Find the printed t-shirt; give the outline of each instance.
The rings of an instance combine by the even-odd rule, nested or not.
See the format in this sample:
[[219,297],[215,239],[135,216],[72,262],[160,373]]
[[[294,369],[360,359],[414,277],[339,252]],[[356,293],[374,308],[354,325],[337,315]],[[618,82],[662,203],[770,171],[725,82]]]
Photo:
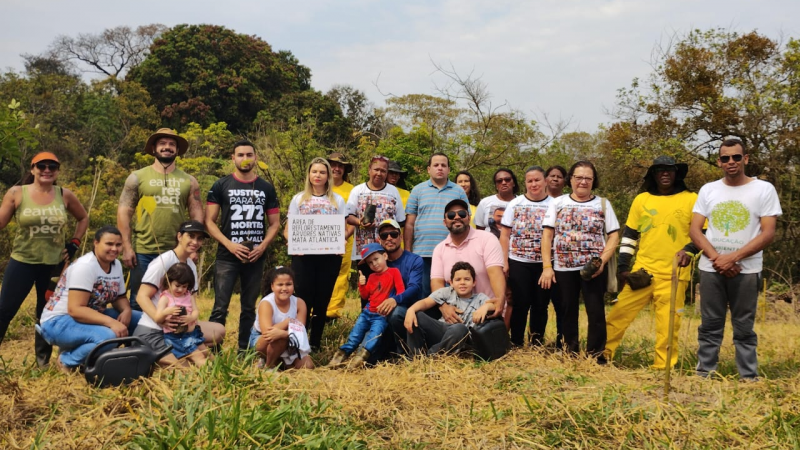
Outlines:
[[[435,290],[429,297],[439,305],[446,304],[454,306],[457,311],[463,311],[459,315],[463,323],[470,328],[474,326],[473,316],[474,312],[488,301],[489,297],[482,293],[474,293],[468,298],[463,298],[459,297],[454,288],[449,286]],[[446,322],[443,317],[439,319],[442,322]]]
[[521,262],[542,262],[541,247],[542,232],[543,228],[542,223],[552,197],[548,196],[539,201],[532,201],[524,195],[520,195],[509,203],[504,213],[501,224],[506,227],[510,228],[509,251],[509,259]]
[[[240,243],[244,241],[252,241],[256,246],[264,240],[269,225],[267,216],[279,213],[279,204],[275,189],[270,183],[260,177],[248,182],[241,181],[232,174],[216,180],[208,193],[207,202],[220,205],[220,229],[223,235],[235,243]],[[238,262],[238,258],[231,254],[224,245],[219,245],[217,251],[217,258],[227,261]]]
[[[365,182],[354,187],[347,201],[347,214],[355,216],[359,221],[363,217],[368,205],[376,205],[374,224],[378,224],[387,219],[393,219],[402,224],[405,220],[405,213],[400,196],[396,188],[387,182],[381,190],[371,190]],[[369,228],[356,227],[352,258],[354,260],[360,260],[361,249],[369,243],[379,242],[377,226]]]
[[506,208],[509,202],[501,199],[496,195],[492,195],[482,199],[476,208],[474,222],[477,227],[489,228],[489,219],[493,217],[494,213],[497,208]]
[[158,173],[151,165],[134,172],[138,181],[138,202],[136,208],[133,245],[135,253],[144,254],[159,254],[167,249],[174,248],[177,243],[177,232],[181,223],[185,221],[188,216],[188,200],[191,187],[191,177],[181,170],[177,168],[168,174]]
[[460,245],[456,246],[452,241],[452,236],[448,235],[446,239],[436,246],[433,255],[431,270],[431,278],[444,279],[446,283],[450,283],[450,275],[452,267],[456,262],[465,261],[471,264],[476,272],[474,291],[485,294],[491,298],[503,298],[505,293],[493,293],[488,274],[487,268],[496,266],[503,267],[505,260],[499,241],[490,232],[483,230],[477,230],[468,228],[468,235]]
[[606,200],[606,212],[603,214],[602,197],[594,196],[588,201],[578,202],[566,194],[551,201],[543,222],[544,227],[554,228],[554,241],[553,245],[555,257],[554,270],[567,271],[578,271],[593,257],[600,257],[605,247],[605,242],[603,230],[608,234],[619,230],[619,224],[610,202]]
[[[776,191],[773,185],[765,181],[755,179],[742,186],[730,186],[719,180],[704,185],[700,190],[693,212],[708,218],[708,226],[706,237],[718,253],[725,254],[737,251],[758,236],[762,232],[760,218],[781,215],[782,211]],[[741,273],[758,273],[762,271],[763,251],[759,252],[738,262],[741,268]],[[698,265],[700,270],[711,272],[715,271],[709,259],[703,254]]]
[[106,273],[99,264],[93,251],[80,257],[63,272],[52,296],[46,304],[41,317],[41,324],[57,316],[68,314],[68,296],[70,290],[84,291],[89,293],[88,307],[100,312],[104,312],[108,305],[127,293],[121,265],[119,261],[112,262],[110,271]]
[[[691,241],[689,231],[693,209],[698,194],[687,191],[683,191],[673,195],[655,195],[645,192],[638,195],[633,202],[625,226],[640,233],[636,258],[632,271],[644,268],[653,276],[664,279],[671,279],[672,265],[676,253]],[[690,280],[691,270],[682,270],[680,274],[680,280]]]
[[[157,290],[151,300],[155,309],[156,308],[162,292],[161,285],[168,269],[173,265],[181,262],[174,251],[171,250],[156,257],[148,266],[142,280],[142,284],[148,284],[157,288]],[[145,327],[160,330],[161,328],[149,315],[143,312],[142,316],[137,327]],[[195,282],[191,293],[198,292],[199,288],[198,282],[199,280],[195,263],[191,259],[187,259],[186,264],[188,264],[194,274]]]
[[64,228],[68,220],[67,212],[62,193],[62,188],[54,185],[54,200],[46,205],[38,205],[30,196],[29,185],[22,185],[21,190],[21,203],[14,213],[18,225],[12,248],[11,258],[17,261],[29,264],[38,264],[55,265],[60,263],[64,246]]

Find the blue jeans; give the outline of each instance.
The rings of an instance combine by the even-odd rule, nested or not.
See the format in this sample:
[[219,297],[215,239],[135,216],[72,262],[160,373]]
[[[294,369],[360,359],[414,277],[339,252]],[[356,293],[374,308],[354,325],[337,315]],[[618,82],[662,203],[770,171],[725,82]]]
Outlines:
[[130,270],[129,279],[127,285],[128,289],[130,306],[135,311],[142,311],[136,300],[136,297],[144,275],[148,266],[159,254],[142,254],[136,253],[136,257],[137,265]]
[[263,257],[253,263],[243,263],[239,261],[230,261],[223,259],[217,259],[214,268],[214,284],[215,298],[209,321],[225,325],[231,298],[237,279],[241,279],[240,310],[238,340],[238,349],[245,350],[248,346],[249,336],[256,318],[256,304],[259,299],[264,266],[266,258]]
[[[82,365],[91,351],[99,344],[107,340],[116,338],[115,333],[108,327],[102,325],[79,323],[68,314],[64,314],[50,319],[41,325],[43,337],[51,344],[59,347],[61,351],[60,361],[66,366],[72,368]],[[133,311],[128,329],[129,335],[132,335],[142,315],[141,311]],[[112,308],[108,308],[102,313],[115,319],[119,316],[119,312]]]
[[379,344],[381,336],[389,325],[385,317],[377,313],[371,312],[366,307],[358,317],[346,343],[339,348],[349,355],[364,341],[363,347],[371,354],[374,353]]

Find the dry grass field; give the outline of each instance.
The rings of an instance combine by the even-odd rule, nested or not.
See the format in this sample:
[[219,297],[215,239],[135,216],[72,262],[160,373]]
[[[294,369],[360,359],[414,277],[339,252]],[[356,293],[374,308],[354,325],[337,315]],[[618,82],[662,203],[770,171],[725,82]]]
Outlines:
[[[698,320],[689,307],[681,328],[680,364],[673,376],[670,398],[664,399],[663,373],[649,369],[654,335],[652,316],[647,309],[636,319],[612,365],[602,367],[584,359],[565,358],[552,352],[530,349],[515,350],[500,360],[488,364],[454,356],[401,362],[358,371],[328,370],[273,372],[254,369],[251,360],[237,359],[230,336],[220,357],[210,367],[173,372],[159,372],[128,387],[101,389],[90,388],[80,375],[33,368],[32,304],[29,300],[18,316],[0,350],[0,448],[104,449],[109,448],[163,449],[310,448],[696,448],[800,449],[800,323],[788,303],[769,303],[765,318],[757,323],[762,382],[742,384],[737,380],[730,331],[726,334],[719,377],[705,380],[692,375]],[[324,350],[314,357],[319,365],[326,363],[340,340],[346,337],[358,311],[355,299],[348,304],[346,317],[327,326]],[[227,327],[229,336],[236,334],[238,309]],[[200,303],[207,316],[212,301],[206,296]]]

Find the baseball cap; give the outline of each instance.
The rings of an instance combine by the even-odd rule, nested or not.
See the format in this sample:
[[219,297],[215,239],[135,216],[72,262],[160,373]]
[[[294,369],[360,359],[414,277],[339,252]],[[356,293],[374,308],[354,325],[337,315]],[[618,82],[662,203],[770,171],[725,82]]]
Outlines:
[[390,226],[398,230],[402,229],[401,228],[397,221],[393,219],[386,219],[379,224],[378,229],[379,230],[385,226]]
[[454,206],[458,205],[461,206],[469,213],[470,211],[469,205],[464,201],[461,199],[455,199],[448,202],[444,209],[444,212],[446,212]]
[[361,251],[361,261],[358,263],[360,264],[364,263],[369,256],[376,252],[386,252],[381,245],[377,243],[370,243],[365,246]]
[[179,228],[179,233],[194,232],[198,232],[203,233],[207,238],[209,233],[207,233],[203,224],[198,221],[191,220],[193,221],[187,221],[182,223]]

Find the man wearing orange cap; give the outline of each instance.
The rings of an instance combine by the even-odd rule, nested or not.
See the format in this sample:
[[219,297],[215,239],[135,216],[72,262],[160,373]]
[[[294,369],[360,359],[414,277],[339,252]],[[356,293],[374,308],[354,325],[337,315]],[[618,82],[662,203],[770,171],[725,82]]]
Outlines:
[[[123,264],[131,270],[128,286],[132,309],[141,310],[135,300],[142,277],[150,262],[163,252],[176,246],[177,232],[180,224],[186,220],[187,212],[190,219],[203,223],[204,217],[199,184],[195,178],[176,167],[176,157],[184,155],[188,148],[188,141],[169,128],[162,128],[148,138],[143,152],[155,157],[153,164],[134,172],[127,178],[120,198],[117,215],[117,226],[122,234],[123,242]],[[130,225],[136,212],[136,220]]]

